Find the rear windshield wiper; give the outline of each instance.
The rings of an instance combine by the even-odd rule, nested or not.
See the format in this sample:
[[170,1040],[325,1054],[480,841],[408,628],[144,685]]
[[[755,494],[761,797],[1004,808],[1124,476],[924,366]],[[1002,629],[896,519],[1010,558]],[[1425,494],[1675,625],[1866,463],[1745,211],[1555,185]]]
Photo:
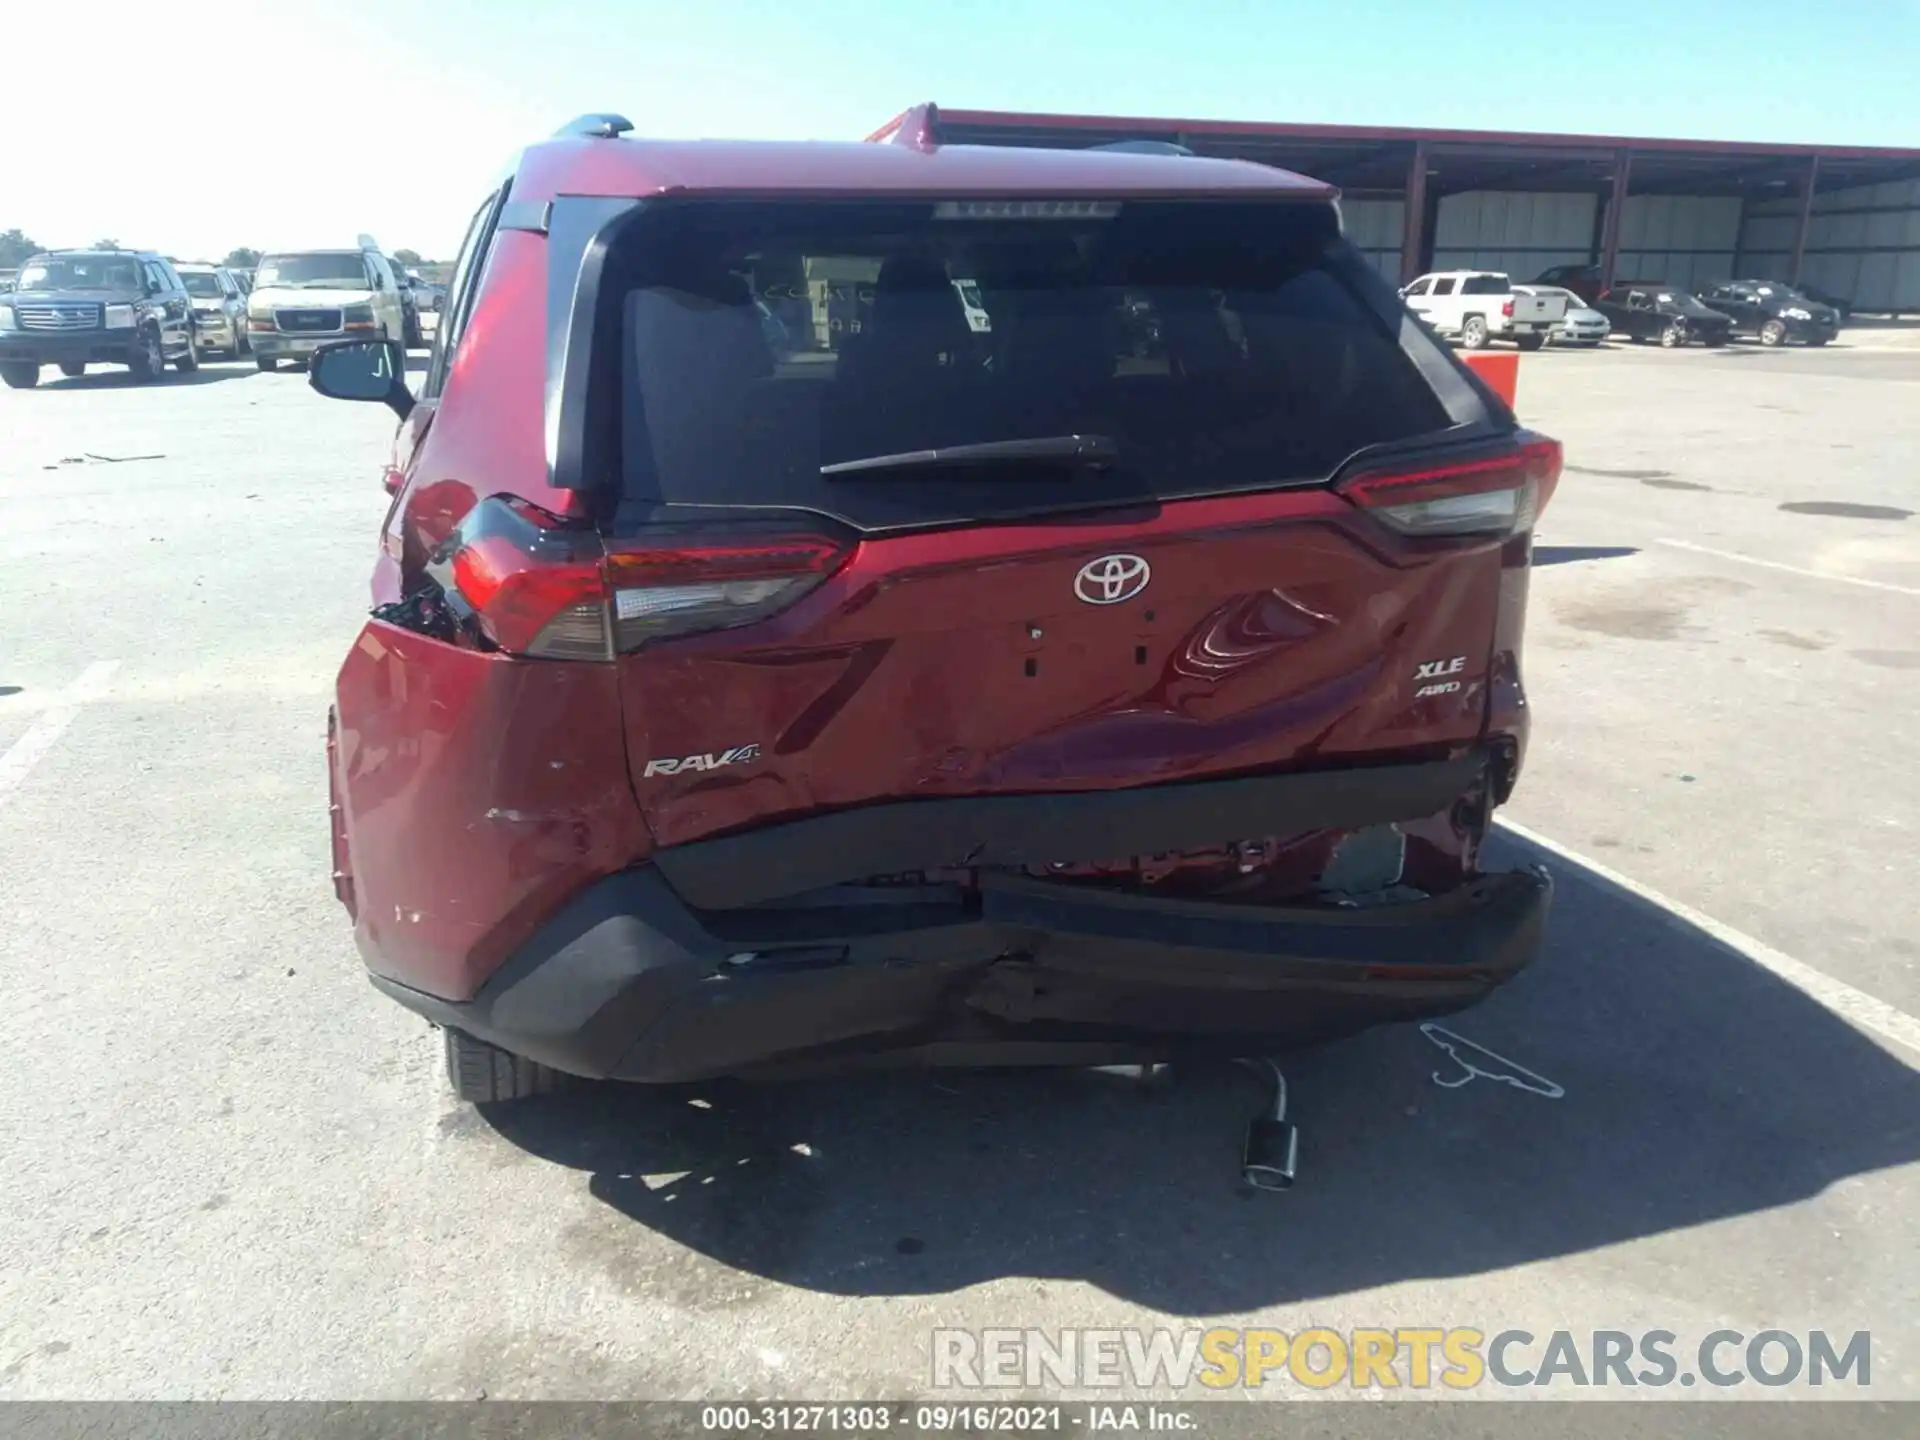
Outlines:
[[1070,434],[1040,438],[992,441],[873,456],[822,465],[818,473],[825,477],[955,466],[1074,462],[1097,468],[1113,463],[1119,456],[1118,442],[1107,436]]

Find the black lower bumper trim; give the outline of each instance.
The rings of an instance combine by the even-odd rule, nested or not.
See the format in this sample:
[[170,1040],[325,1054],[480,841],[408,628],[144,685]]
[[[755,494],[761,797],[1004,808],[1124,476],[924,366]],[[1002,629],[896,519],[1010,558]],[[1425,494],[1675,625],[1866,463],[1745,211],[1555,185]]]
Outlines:
[[139,337],[135,332],[91,330],[65,331],[16,331],[0,341],[0,362],[37,364],[82,363],[128,363],[141,348]]
[[416,1012],[572,1074],[670,1082],[787,1068],[874,1064],[1088,1063],[1203,1050],[1241,1054],[1313,1043],[1384,1022],[1444,1014],[1472,1004],[1528,963],[1539,947],[1552,886],[1543,873],[1485,875],[1440,898],[1368,909],[1272,908],[1151,898],[1013,877],[990,878],[973,894],[866,892],[856,901],[729,913],[690,910],[654,867],[607,877],[572,902],[468,1002],[447,1002],[375,975],[375,985]]
[[1059,862],[1096,862],[1129,855],[1191,849],[1237,840],[1323,829],[1351,829],[1440,812],[1466,791],[1487,763],[1479,748],[1446,760],[1136,787],[1110,791],[948,798],[870,805],[661,850],[654,861],[690,905],[718,909],[749,905],[874,876],[961,866],[1008,867]]

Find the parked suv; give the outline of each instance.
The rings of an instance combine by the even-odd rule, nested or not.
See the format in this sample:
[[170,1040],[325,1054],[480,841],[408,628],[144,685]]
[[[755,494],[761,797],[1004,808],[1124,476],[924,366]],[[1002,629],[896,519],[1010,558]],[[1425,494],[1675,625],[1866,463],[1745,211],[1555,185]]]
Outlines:
[[1812,299],[1792,287],[1777,281],[1740,280],[1715,283],[1702,290],[1700,298],[1714,309],[1730,317],[1735,333],[1754,334],[1763,346],[1776,347],[1794,340],[1818,347],[1829,343],[1838,333],[1842,319],[1834,308]]
[[260,259],[248,301],[248,336],[259,369],[272,372],[282,359],[304,361],[322,344],[345,337],[404,338],[407,330],[398,284],[391,266],[368,237],[362,236],[359,248],[270,252]]
[[243,289],[224,268],[209,264],[176,262],[175,267],[190,297],[195,319],[198,342],[203,349],[219,349],[230,358],[239,358],[246,350],[246,299]]
[[56,364],[64,376],[82,376],[90,363],[126,364],[137,381],[158,379],[169,361],[184,373],[199,368],[194,316],[181,278],[166,257],[143,251],[50,251],[32,258],[20,268],[15,287],[0,304],[0,380],[14,389],[36,386],[42,365]]
[[1482,870],[1490,816],[1515,786],[1528,733],[1519,659],[1533,524],[1559,477],[1559,444],[1525,430],[1343,239],[1332,188],[1264,165],[1180,156],[811,143],[638,142],[571,132],[525,151],[514,177],[475,210],[419,396],[394,342],[327,345],[309,379],[323,395],[388,402],[400,416],[369,620],[342,665],[328,727],[334,880],[377,988],[442,1027],[454,1087],[477,1102],[524,1096],[570,1074],[655,1082],[846,1064],[1116,1063],[1191,1051],[1246,1055],[1469,1006],[1524,966],[1538,947],[1551,885],[1543,873]]

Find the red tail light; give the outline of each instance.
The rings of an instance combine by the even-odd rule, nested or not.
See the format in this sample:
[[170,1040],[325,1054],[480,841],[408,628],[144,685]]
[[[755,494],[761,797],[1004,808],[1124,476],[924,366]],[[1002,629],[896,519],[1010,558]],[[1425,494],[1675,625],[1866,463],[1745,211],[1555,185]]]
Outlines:
[[1511,318],[1515,312],[1515,301],[1510,298],[1503,303],[1501,311],[1503,317]]
[[1514,448],[1501,454],[1448,464],[1362,470],[1340,483],[1344,496],[1398,532],[1415,538],[1518,534],[1531,529],[1557,484],[1563,454],[1558,441],[1527,434]]
[[850,554],[850,545],[822,534],[766,531],[691,532],[659,531],[637,538],[606,542],[594,531],[574,528],[522,501],[495,498],[476,507],[427,566],[457,613],[505,652],[539,658],[604,660],[656,639],[744,625],[786,608],[834,572]]
[[658,637],[743,625],[789,606],[831,574],[846,559],[849,547],[819,535],[768,534],[759,536],[661,537],[661,543],[619,542],[607,557],[607,569],[612,591],[616,648],[625,651]]

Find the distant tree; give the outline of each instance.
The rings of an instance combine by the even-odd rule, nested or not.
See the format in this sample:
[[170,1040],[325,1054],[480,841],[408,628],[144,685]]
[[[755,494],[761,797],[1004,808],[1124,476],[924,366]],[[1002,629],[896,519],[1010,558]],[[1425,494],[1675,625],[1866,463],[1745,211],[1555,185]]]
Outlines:
[[407,248],[403,248],[394,252],[393,258],[398,261],[404,266],[415,267],[424,263],[418,252]]
[[15,228],[0,232],[0,268],[10,269],[17,268],[33,255],[40,252],[42,248],[38,243],[26,236],[22,230]]
[[257,265],[261,257],[261,251],[246,247],[236,247],[228,252],[222,264],[227,267],[240,268],[250,268]]
[[122,248],[118,239],[107,238],[96,241],[92,248],[96,250],[117,250]]

